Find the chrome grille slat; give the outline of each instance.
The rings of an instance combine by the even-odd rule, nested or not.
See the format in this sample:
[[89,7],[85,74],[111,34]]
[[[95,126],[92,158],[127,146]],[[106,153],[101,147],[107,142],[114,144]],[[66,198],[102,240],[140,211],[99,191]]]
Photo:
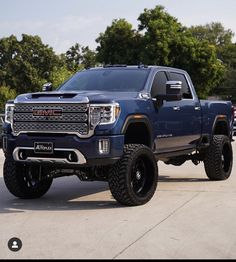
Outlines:
[[87,112],[88,108],[88,105],[86,104],[16,104],[14,111],[15,112],[32,112],[33,109],[62,109],[64,113],[65,112]]
[[[34,103],[36,104],[16,104],[14,110],[14,119],[12,127],[14,135],[18,135],[21,133],[69,133],[78,134],[78,136],[85,136],[89,134],[88,109],[88,104],[40,104]],[[49,110],[47,109],[61,110],[62,114],[53,116],[48,115],[42,116],[33,115],[33,110]]]
[[15,133],[19,133],[23,131],[27,132],[33,132],[38,131],[40,134],[40,130],[42,132],[56,132],[60,131],[61,133],[66,132],[72,132],[76,133],[77,132],[80,134],[84,135],[88,133],[88,125],[85,123],[69,123],[71,124],[65,123],[51,123],[39,122],[35,123],[31,122],[30,123],[24,122],[26,123],[21,122],[17,122],[13,124],[13,128]]
[[33,116],[32,113],[18,113],[14,114],[14,121],[21,121],[19,122],[31,121],[35,122],[36,121],[45,121],[70,122],[74,123],[79,122],[86,122],[87,120],[87,114],[85,113],[66,113],[61,116],[47,116],[47,118],[46,120],[44,116]]

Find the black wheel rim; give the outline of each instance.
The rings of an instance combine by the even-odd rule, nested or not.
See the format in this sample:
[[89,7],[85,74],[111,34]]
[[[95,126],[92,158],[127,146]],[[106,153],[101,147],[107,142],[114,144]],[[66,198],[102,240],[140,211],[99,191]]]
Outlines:
[[25,166],[24,169],[23,174],[24,174],[23,178],[25,186],[28,188],[35,188],[40,185],[41,181],[41,172],[39,167],[34,167],[33,169],[29,166]]
[[136,196],[141,197],[145,197],[152,187],[154,182],[153,167],[151,161],[147,158],[143,156],[139,156],[134,162],[132,166],[131,173],[131,187]]
[[222,168],[226,174],[229,170],[230,170],[230,168],[232,160],[232,153],[229,145],[228,144],[224,144],[222,152],[221,159]]

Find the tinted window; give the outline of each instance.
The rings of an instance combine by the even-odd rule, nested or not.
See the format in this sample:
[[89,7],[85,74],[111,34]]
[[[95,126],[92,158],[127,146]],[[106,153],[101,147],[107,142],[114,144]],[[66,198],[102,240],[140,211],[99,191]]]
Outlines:
[[166,82],[168,81],[166,76],[165,72],[158,72],[155,77],[153,83],[151,93],[152,97],[154,97],[161,94],[166,94]]
[[188,99],[192,99],[192,95],[187,81],[185,75],[180,73],[175,73],[171,72],[170,74],[173,81],[177,80],[182,82],[182,94],[183,98]]
[[124,92],[135,91],[141,91],[144,87],[147,77],[150,71],[146,69],[98,69],[96,70],[89,70],[80,72],[76,74],[59,88],[60,91],[87,91],[91,90],[108,91],[120,91]]

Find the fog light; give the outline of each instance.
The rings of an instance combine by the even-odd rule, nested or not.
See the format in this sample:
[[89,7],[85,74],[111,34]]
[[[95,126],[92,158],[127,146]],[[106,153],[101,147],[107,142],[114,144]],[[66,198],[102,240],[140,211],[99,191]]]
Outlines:
[[100,139],[99,142],[99,154],[109,154],[110,150],[110,140],[108,139]]
[[77,156],[74,152],[70,152],[72,153],[69,153],[67,158],[69,161],[70,162],[78,162],[78,160]]
[[22,150],[20,150],[19,153],[19,159],[22,160],[26,160],[27,157],[24,151]]

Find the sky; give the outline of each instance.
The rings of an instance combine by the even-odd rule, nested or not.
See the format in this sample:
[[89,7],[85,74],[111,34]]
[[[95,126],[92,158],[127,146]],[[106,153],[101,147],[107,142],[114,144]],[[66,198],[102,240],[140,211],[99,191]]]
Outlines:
[[[22,33],[34,35],[39,35],[44,43],[52,47],[58,54],[66,51],[77,42],[84,46],[88,45],[91,49],[95,49],[97,45],[95,40],[101,32],[105,31],[106,27],[110,25],[113,19],[124,18],[136,28],[138,23],[137,20],[139,14],[143,12],[144,8],[153,8],[157,5],[163,5],[170,14],[178,19],[185,26],[204,24],[212,22],[221,22],[226,28],[231,30],[236,33],[236,0],[139,0],[36,0],[0,0],[1,5],[0,14],[0,38],[9,36],[13,34],[20,38]],[[233,40],[236,41],[236,36]]]

